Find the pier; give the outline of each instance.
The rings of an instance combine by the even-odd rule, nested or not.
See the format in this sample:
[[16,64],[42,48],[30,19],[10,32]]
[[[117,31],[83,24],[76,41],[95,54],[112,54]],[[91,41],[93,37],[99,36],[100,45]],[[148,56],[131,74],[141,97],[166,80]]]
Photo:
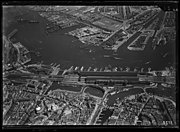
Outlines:
[[129,39],[124,38],[123,41],[116,41],[117,45],[113,45],[112,51],[113,50],[117,51],[117,50],[120,46],[124,44],[124,42],[125,42]]
[[18,30],[19,29],[15,29],[8,35],[7,39],[8,37],[8,41],[12,42],[10,40],[10,38],[16,34]]

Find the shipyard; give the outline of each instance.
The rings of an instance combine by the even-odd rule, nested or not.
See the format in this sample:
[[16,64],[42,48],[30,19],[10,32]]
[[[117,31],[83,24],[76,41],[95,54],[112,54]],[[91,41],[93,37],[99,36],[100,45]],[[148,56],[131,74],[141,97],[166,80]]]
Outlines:
[[175,60],[176,28],[176,11],[165,11],[157,6],[49,6],[34,6],[25,7],[21,6],[4,6],[3,11],[3,71],[3,126],[18,125],[33,125],[54,126],[61,125],[122,125],[139,126],[162,126],[177,127],[176,106],[176,64]]

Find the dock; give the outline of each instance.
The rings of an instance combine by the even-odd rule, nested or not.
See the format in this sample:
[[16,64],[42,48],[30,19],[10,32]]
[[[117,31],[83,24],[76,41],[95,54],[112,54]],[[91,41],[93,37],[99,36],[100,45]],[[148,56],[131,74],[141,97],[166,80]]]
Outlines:
[[125,43],[128,39],[124,39],[123,41],[116,41],[117,45],[113,45],[112,51],[113,50],[117,51],[118,48]]

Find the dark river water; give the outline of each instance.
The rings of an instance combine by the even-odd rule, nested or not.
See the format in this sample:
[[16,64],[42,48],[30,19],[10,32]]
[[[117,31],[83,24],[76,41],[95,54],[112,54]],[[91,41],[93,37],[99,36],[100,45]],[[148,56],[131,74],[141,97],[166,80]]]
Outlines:
[[[39,57],[32,55],[32,63],[38,61],[42,61],[46,64],[56,63],[61,65],[61,68],[66,68],[72,66],[82,66],[87,67],[91,66],[101,68],[99,67],[104,67],[110,65],[113,67],[125,67],[127,66],[131,68],[138,67],[143,67],[146,69],[150,67],[155,70],[159,70],[164,69],[165,66],[170,66],[174,64],[175,46],[175,42],[168,42],[168,44],[164,46],[159,46],[154,52],[152,49],[150,44],[146,47],[144,51],[140,52],[128,51],[127,47],[130,43],[126,43],[118,49],[118,57],[123,58],[123,60],[116,60],[112,58],[104,58],[103,55],[112,54],[112,52],[103,50],[102,47],[91,47],[96,51],[90,53],[89,50],[80,49],[80,46],[83,44],[75,38],[71,36],[64,34],[66,33],[80,27],[84,27],[84,25],[79,25],[75,26],[52,33],[48,35],[45,33],[45,29],[47,21],[43,18],[39,16],[37,12],[31,11],[25,8],[11,7],[13,8],[5,9],[4,14],[4,27],[3,29],[6,35],[16,28],[19,31],[15,34],[14,38],[21,43],[30,50],[35,50],[41,53],[41,57]],[[39,24],[21,23],[17,23],[17,18],[32,19],[38,20],[40,22]],[[161,57],[168,52],[169,53],[166,58]],[[144,64],[148,61],[152,61],[148,65]]]

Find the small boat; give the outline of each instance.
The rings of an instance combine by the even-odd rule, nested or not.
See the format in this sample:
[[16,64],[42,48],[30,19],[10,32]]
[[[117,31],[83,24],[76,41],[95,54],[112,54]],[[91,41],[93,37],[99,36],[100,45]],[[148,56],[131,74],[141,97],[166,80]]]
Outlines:
[[69,69],[69,70],[73,70],[74,67],[72,65]]
[[118,71],[118,68],[116,67],[113,69],[116,71]]
[[80,70],[81,71],[83,71],[84,67],[82,66]]
[[113,95],[117,92],[115,91],[111,93],[109,94],[112,95]]
[[112,50],[112,48],[108,47],[102,47],[106,50]]
[[79,41],[77,40],[72,40],[72,42]]
[[21,18],[16,20],[19,22],[28,22],[28,20],[27,19],[23,19]]
[[154,46],[153,49],[154,51],[156,48],[156,46]]
[[119,55],[116,53],[116,52],[112,54],[114,55]]
[[79,69],[79,67],[75,67],[74,71],[75,69],[75,71]]
[[90,71],[91,69],[91,67],[89,67],[87,71]]
[[103,71],[103,67],[102,69],[101,67],[99,71]]
[[29,23],[39,23],[39,21],[34,20],[30,20]]
[[165,53],[163,56],[164,59],[168,54],[169,53]]
[[90,45],[83,45],[79,47],[82,49],[86,48]]
[[152,62],[150,61],[149,61],[144,64],[148,64]]
[[41,54],[39,53],[35,56],[40,57],[41,57]]
[[94,68],[93,72],[94,71],[95,73],[98,69],[99,68]]
[[109,55],[104,55],[104,57],[112,57]]
[[115,59],[122,60],[123,58],[116,57],[112,57]]

